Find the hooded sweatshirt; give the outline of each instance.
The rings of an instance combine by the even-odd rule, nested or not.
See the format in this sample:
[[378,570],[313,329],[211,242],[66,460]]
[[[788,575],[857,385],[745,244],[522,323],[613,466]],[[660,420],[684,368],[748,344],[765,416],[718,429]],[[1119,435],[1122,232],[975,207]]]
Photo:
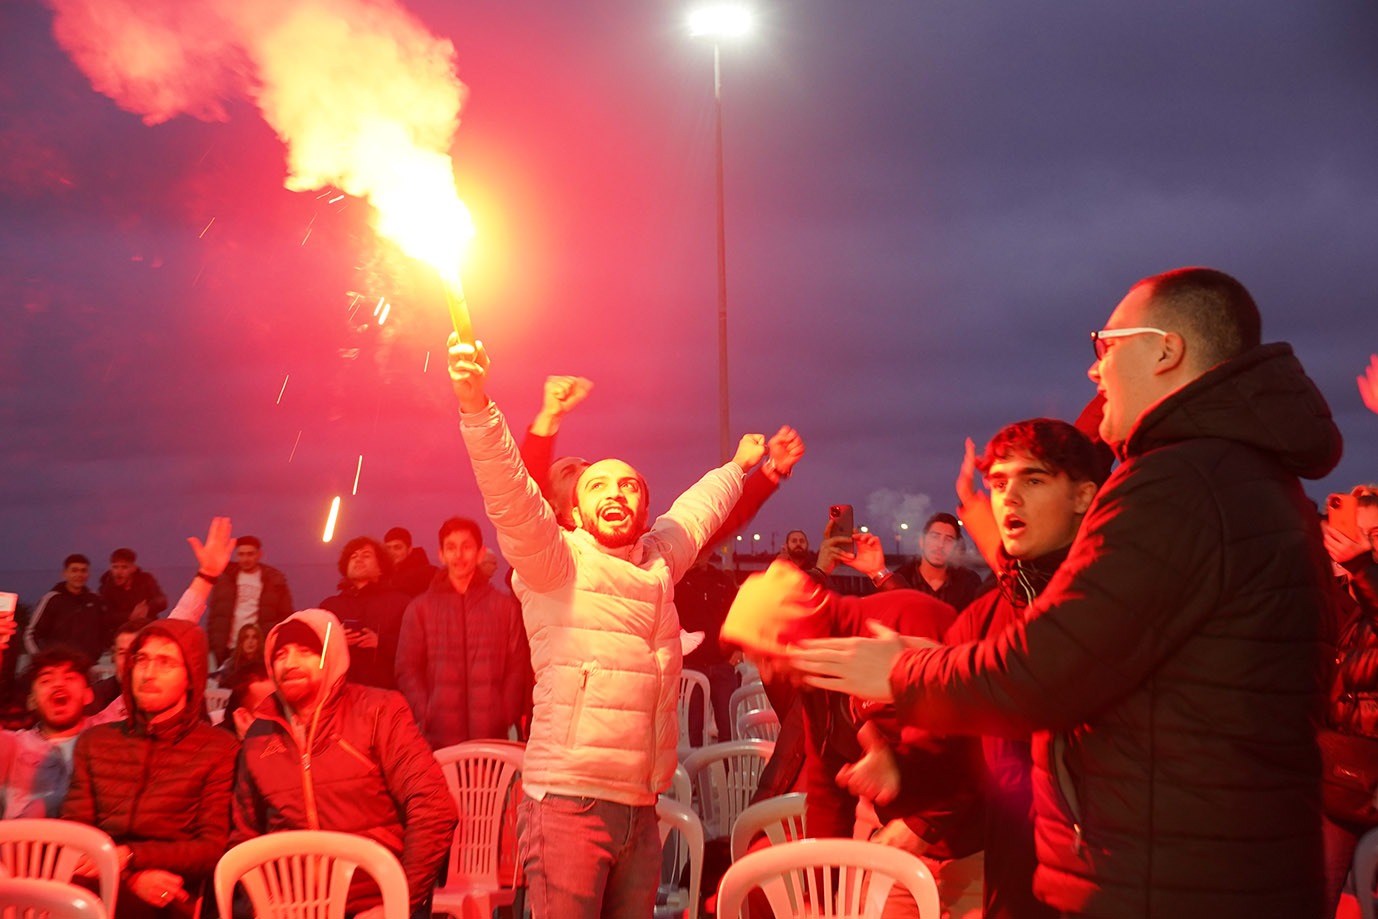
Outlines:
[[1063,565],[1025,617],[979,643],[905,652],[890,674],[900,715],[916,726],[967,733],[1033,732],[1037,870],[1034,893],[1060,911],[1083,916],[1198,918],[1321,915],[1320,761],[1314,733],[1324,700],[1325,643],[1322,627],[1331,614],[1330,572],[1314,507],[1297,478],[1326,476],[1341,456],[1341,438],[1324,400],[1285,343],[1259,347],[1217,366],[1146,410],[1121,448],[1122,464],[1098,493]]
[[[450,847],[457,820],[456,807],[429,746],[421,736],[403,697],[394,691],[346,683],[350,655],[339,620],[326,610],[314,609],[295,613],[268,633],[265,648],[270,667],[283,629],[292,621],[307,624],[322,641],[322,689],[310,709],[294,713],[278,691],[263,702],[244,740],[234,798],[234,842],[277,830],[318,829],[352,833],[374,839],[398,857],[407,876],[413,909],[431,893],[440,867]],[[348,908],[352,912],[378,904],[377,888],[361,872],[352,883]]]
[[133,693],[134,679],[127,680],[122,692],[130,716],[123,721],[95,726],[81,734],[75,747],[72,783],[61,816],[95,826],[132,851],[126,874],[155,867],[180,875],[190,891],[210,875],[227,846],[229,831],[229,803],[237,742],[231,733],[213,727],[206,718],[204,697],[207,675],[207,646],[204,633],[196,624],[179,620],[158,620],[139,632],[130,649],[131,661],[152,635],[169,639],[181,648],[187,673],[186,705],[176,717],[154,724],[138,709]]

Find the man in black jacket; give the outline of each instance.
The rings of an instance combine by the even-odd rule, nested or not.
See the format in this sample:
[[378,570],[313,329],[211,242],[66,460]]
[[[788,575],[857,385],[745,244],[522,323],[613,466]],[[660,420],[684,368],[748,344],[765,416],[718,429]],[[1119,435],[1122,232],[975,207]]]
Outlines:
[[1037,896],[1067,915],[1126,917],[1313,917],[1322,913],[1319,759],[1314,728],[1324,700],[1322,627],[1333,600],[1319,525],[1297,477],[1320,478],[1337,465],[1342,444],[1327,405],[1286,344],[1261,345],[1258,310],[1242,284],[1218,271],[1192,267],[1145,279],[1131,289],[1093,339],[1097,357],[1088,374],[1106,398],[1100,433],[1122,461],[1093,503],[1062,567],[1023,620],[982,642],[908,650],[893,638],[818,641],[794,656],[815,684],[895,702],[902,718],[915,725],[957,733],[1034,732]]
[[85,555],[73,554],[64,558],[63,579],[41,598],[30,619],[24,637],[26,649],[31,657],[52,646],[66,645],[80,651],[91,660],[98,660],[109,643],[110,636],[106,635],[107,608],[100,596],[89,590],[90,561]]

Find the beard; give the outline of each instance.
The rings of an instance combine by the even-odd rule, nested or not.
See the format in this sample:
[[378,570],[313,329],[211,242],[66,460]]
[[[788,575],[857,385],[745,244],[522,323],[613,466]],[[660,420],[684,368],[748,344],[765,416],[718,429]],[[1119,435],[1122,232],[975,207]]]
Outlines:
[[635,543],[640,538],[642,527],[635,525],[614,529],[596,517],[586,529],[601,546],[610,549],[622,549]]

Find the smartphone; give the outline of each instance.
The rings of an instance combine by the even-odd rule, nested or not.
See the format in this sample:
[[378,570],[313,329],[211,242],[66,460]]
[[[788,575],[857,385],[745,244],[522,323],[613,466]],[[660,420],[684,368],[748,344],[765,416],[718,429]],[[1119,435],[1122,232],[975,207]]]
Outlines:
[[346,619],[341,622],[342,627],[347,631],[357,631],[362,630],[365,626],[364,621],[357,619]]
[[[829,506],[829,519],[825,529],[825,538],[840,535],[850,535],[855,531],[854,512],[853,507],[848,504],[838,504]],[[850,550],[854,555],[856,551],[855,541],[852,541]]]
[[1358,500],[1356,496],[1349,494],[1331,494],[1326,499],[1327,521],[1331,527],[1356,541],[1360,541],[1359,529],[1357,522],[1357,512]]

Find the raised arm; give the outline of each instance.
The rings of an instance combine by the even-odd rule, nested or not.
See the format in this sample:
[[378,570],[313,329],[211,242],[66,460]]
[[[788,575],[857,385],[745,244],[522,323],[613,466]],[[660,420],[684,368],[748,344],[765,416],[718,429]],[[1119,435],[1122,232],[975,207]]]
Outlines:
[[552,510],[527,470],[502,414],[486,395],[486,379],[490,361],[481,341],[473,346],[461,343],[452,334],[449,355],[449,372],[460,407],[461,429],[486,512],[497,532],[499,549],[517,574],[533,589],[547,593],[574,578],[573,556]]
[[197,572],[167,618],[199,622],[203,615],[208,597],[214,583],[224,570],[234,550],[231,521],[230,517],[214,517],[211,522],[204,542],[196,537],[188,537],[187,541],[197,561]]
[[740,498],[745,474],[761,459],[765,451],[765,438],[759,434],[747,434],[741,440],[736,454],[731,461],[711,471],[678,497],[669,509],[653,523],[649,536],[670,568],[672,581],[677,582],[692,565],[697,556]]
[[792,474],[793,468],[805,453],[805,445],[801,436],[791,427],[783,425],[767,443],[767,460],[746,478],[740,498],[733,507],[727,518],[704,544],[710,546],[725,542],[752,520],[766,501],[778,490],[781,482]]
[[541,409],[532,422],[521,443],[520,454],[528,472],[537,483],[547,500],[554,503],[549,476],[549,468],[554,459],[555,438],[563,417],[584,400],[594,385],[586,378],[568,375],[551,375],[544,383]]

